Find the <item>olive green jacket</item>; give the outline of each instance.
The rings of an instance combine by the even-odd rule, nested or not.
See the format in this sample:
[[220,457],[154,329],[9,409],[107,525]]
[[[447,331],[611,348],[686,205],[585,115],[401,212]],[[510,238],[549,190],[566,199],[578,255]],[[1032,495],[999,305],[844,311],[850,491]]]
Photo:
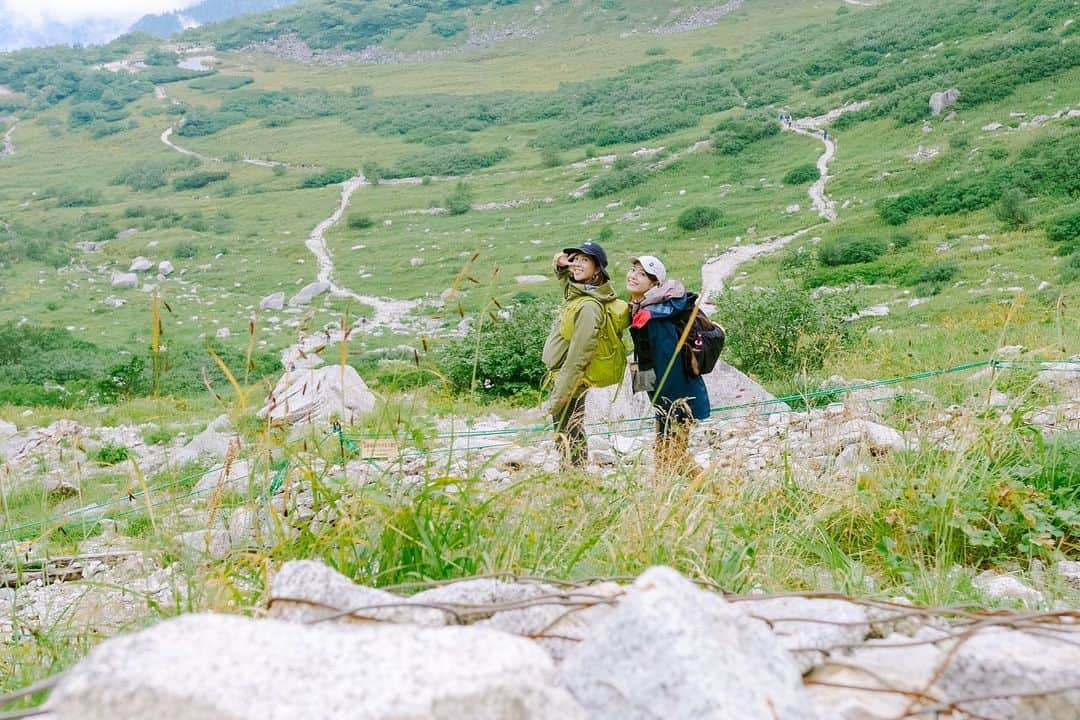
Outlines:
[[569,271],[564,268],[556,268],[556,275],[563,285],[564,295],[564,304],[583,295],[598,299],[598,303],[587,302],[582,304],[574,321],[574,333],[568,341],[560,332],[561,311],[554,320],[543,350],[543,362],[553,377],[553,386],[543,408],[556,418],[560,417],[571,399],[586,390],[588,386],[584,379],[585,372],[597,349],[598,334],[603,318],[603,309],[600,303],[614,301],[617,297],[609,280],[598,286],[588,285],[571,281]]

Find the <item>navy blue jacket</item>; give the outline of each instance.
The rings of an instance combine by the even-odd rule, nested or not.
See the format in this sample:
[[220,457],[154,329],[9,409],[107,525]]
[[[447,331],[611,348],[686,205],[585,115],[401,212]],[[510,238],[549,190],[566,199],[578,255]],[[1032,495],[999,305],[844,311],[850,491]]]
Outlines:
[[707,419],[710,414],[710,403],[705,383],[701,377],[688,375],[681,357],[675,352],[686,315],[692,308],[697,299],[697,294],[688,293],[681,296],[642,306],[632,316],[630,330],[639,371],[654,370],[659,391],[654,388],[649,393],[659,414],[667,413],[672,405],[676,406],[675,415],[687,420],[686,409],[695,420]]

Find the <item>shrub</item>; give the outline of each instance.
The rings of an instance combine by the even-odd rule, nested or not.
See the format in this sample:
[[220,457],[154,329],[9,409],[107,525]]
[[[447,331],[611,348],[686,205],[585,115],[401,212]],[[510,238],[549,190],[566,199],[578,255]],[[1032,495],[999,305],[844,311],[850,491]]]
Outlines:
[[704,206],[695,206],[685,210],[678,216],[677,221],[678,227],[686,231],[695,231],[711,227],[719,223],[722,218],[722,214],[720,210],[716,208]]
[[190,242],[182,242],[174,246],[172,253],[174,259],[190,259],[196,257],[198,253],[198,246]]
[[801,185],[817,181],[820,177],[820,172],[816,164],[809,163],[798,166],[786,173],[782,180],[785,185]]
[[1020,190],[1011,188],[1004,192],[994,207],[995,217],[1004,223],[1007,228],[1013,230],[1018,229],[1029,223],[1031,218],[1030,211],[1026,205],[1026,198]]
[[948,282],[955,278],[960,272],[960,266],[954,261],[940,261],[928,265],[918,272],[914,279],[914,283],[943,283]]
[[599,198],[645,182],[648,177],[647,171],[638,164],[621,170],[614,170],[594,180],[590,185],[586,195],[591,198]]
[[836,266],[870,262],[885,254],[888,248],[886,241],[879,238],[850,238],[840,237],[823,241],[818,248],[818,259],[821,264],[827,266]]
[[893,257],[887,257],[871,262],[821,268],[807,275],[803,282],[807,288],[825,287],[840,287],[852,284],[872,284],[882,282],[888,282],[900,285],[908,285],[921,268],[919,262],[913,258],[900,259]]
[[726,356],[742,370],[764,379],[777,379],[799,372],[811,372],[821,368],[828,354],[840,348],[852,339],[853,327],[843,319],[857,311],[857,304],[848,293],[840,293],[814,298],[808,292],[793,288],[780,288],[758,291],[727,292],[718,300],[715,318],[728,330]]
[[1045,227],[1047,239],[1056,243],[1061,243],[1057,251],[1058,255],[1068,255],[1076,250],[1080,250],[1080,211],[1061,216],[1049,221]]
[[552,148],[544,148],[541,152],[541,162],[544,167],[551,168],[562,166],[562,159],[558,151]]
[[463,181],[459,181],[455,186],[454,190],[445,200],[446,206],[451,215],[461,215],[467,212],[471,209],[472,197],[472,192],[468,185]]
[[124,446],[110,444],[106,444],[90,455],[91,460],[102,465],[116,465],[129,459],[131,455],[130,450]]
[[349,229],[360,230],[367,229],[375,225],[375,220],[368,215],[361,213],[351,213],[348,217],[346,225]]
[[470,392],[474,386],[477,393],[490,397],[508,397],[539,392],[545,373],[542,357],[543,345],[552,320],[553,307],[530,296],[523,296],[511,310],[508,318],[484,322],[463,338],[451,340],[435,353],[435,360],[453,389],[458,392]]
[[771,114],[757,112],[726,120],[714,127],[712,139],[716,152],[723,155],[734,155],[740,153],[749,145],[760,140],[776,135],[780,132],[779,126]]
[[130,166],[123,171],[112,181],[114,185],[124,184],[136,191],[145,191],[163,187],[167,182],[167,176],[170,169],[169,164],[152,161],[143,161]]
[[489,167],[509,157],[512,153],[509,149],[501,147],[487,152],[476,151],[464,146],[452,145],[434,148],[425,153],[410,156],[401,160],[392,168],[384,173],[386,178],[418,177],[428,175],[441,176],[450,175],[461,176],[477,170]]
[[350,179],[354,174],[353,170],[344,168],[333,168],[317,174],[311,175],[304,179],[299,187],[304,188],[319,188],[334,184],[342,183]]
[[1068,283],[1080,281],[1080,250],[1078,250],[1067,258],[1063,265],[1059,275],[1062,283]]
[[220,171],[216,172],[200,172],[178,178],[173,181],[174,190],[183,191],[202,188],[214,182],[218,182],[227,179],[230,174],[226,171]]
[[140,356],[136,355],[126,362],[113,365],[106,373],[105,378],[98,381],[97,388],[100,398],[105,402],[114,402],[145,394],[149,387],[149,383],[145,373],[146,365],[145,360]]
[[57,207],[87,207],[99,205],[104,200],[101,192],[93,188],[85,187],[79,188],[63,188],[56,191]]
[[665,55],[667,52],[666,48],[659,46],[655,46],[646,49],[644,53],[647,56],[658,56]]
[[459,16],[451,16],[431,21],[430,27],[433,34],[446,38],[452,37],[466,29],[466,22],[464,18]]
[[894,249],[899,250],[909,247],[914,241],[914,236],[909,233],[897,233],[892,236],[892,242]]

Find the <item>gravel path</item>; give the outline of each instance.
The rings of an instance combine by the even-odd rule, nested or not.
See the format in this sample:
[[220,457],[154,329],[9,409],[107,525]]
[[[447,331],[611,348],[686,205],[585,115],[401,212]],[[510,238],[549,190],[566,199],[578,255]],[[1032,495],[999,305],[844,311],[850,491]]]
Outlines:
[[0,148],[0,157],[4,157],[13,156],[16,152],[12,137],[12,135],[19,121],[17,117],[12,116],[0,119],[4,122],[11,124],[4,134],[2,148]]

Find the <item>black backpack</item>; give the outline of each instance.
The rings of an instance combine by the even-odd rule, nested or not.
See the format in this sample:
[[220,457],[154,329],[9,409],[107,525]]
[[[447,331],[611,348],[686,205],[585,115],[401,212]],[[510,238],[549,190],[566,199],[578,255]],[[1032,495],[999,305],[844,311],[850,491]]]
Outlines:
[[685,339],[681,349],[681,353],[685,371],[688,377],[695,377],[707,374],[715,368],[726,339],[726,333],[723,327],[713,321],[695,304],[683,317],[683,328],[680,337]]

